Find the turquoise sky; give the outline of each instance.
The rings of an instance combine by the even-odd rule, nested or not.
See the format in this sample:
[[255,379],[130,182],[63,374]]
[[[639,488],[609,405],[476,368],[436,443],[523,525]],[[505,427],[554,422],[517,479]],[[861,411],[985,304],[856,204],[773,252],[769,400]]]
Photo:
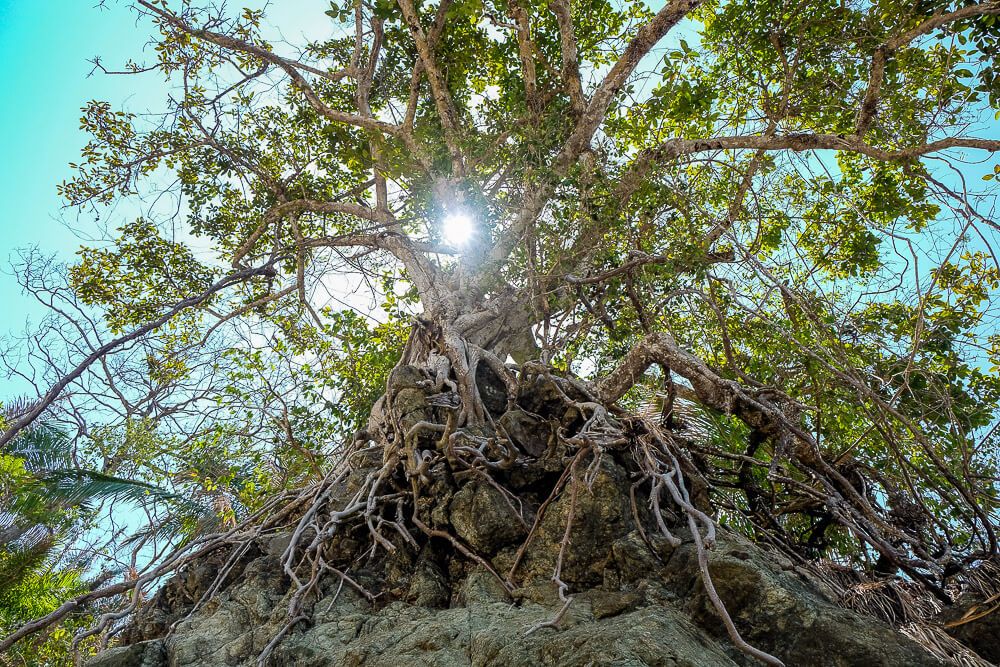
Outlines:
[[[93,67],[88,61],[98,54],[109,67],[120,66],[129,56],[139,60],[148,41],[149,21],[138,22],[126,0],[105,0],[106,7],[99,7],[99,0],[0,0],[0,157],[0,199],[5,207],[0,223],[0,336],[23,328],[27,317],[37,321],[43,311],[20,293],[10,269],[10,259],[16,256],[16,249],[35,245],[68,261],[83,240],[70,229],[74,226],[84,232],[94,227],[92,217],[77,219],[75,210],[65,209],[56,194],[56,184],[71,175],[67,164],[77,159],[86,138],[79,130],[80,107],[90,99],[102,99],[135,112],[162,108],[165,90],[157,76],[89,76]],[[288,41],[299,42],[303,31],[316,38],[331,29],[326,21],[314,21],[327,6],[326,0],[283,0],[269,3],[269,21]],[[974,188],[993,163],[986,155],[968,155],[980,164],[966,164],[963,169]],[[127,210],[108,213],[103,222],[114,228],[124,222]],[[990,123],[972,134],[983,136],[1000,136],[1000,123]],[[237,4],[261,5],[264,0],[246,0]],[[0,396],[4,395],[10,387],[0,386]]]
[[[79,129],[80,107],[89,99],[108,99],[138,107],[153,102],[156,82],[134,78],[87,76],[93,67],[87,61],[100,53],[111,64],[139,51],[147,39],[135,26],[135,17],[121,4],[111,1],[108,9],[95,8],[96,0],[0,0],[0,96],[0,199],[6,206],[0,221],[0,300],[3,316],[0,333],[21,327],[29,314],[37,318],[39,310],[20,294],[8,264],[16,248],[35,245],[64,259],[69,259],[81,241],[63,223],[75,221],[75,213],[61,208],[55,185],[69,176],[68,163],[76,159],[85,140]],[[80,220],[80,229],[86,229],[86,221]]]
[[[90,60],[98,55],[109,69],[119,68],[129,57],[139,61],[149,40],[150,21],[138,21],[127,0],[89,0],[0,0],[0,199],[5,205],[0,221],[0,337],[23,331],[28,321],[36,323],[45,312],[37,303],[22,294],[10,267],[19,249],[34,246],[67,262],[87,237],[78,235],[94,229],[94,218],[63,207],[55,186],[72,174],[67,164],[77,160],[87,138],[79,129],[80,108],[91,99],[109,100],[113,107],[140,113],[149,110],[162,110],[167,88],[158,76],[109,76],[94,73]],[[324,0],[283,0],[269,5],[270,24],[281,28],[270,32],[297,43],[301,35],[330,29],[325,21],[306,23],[303,18],[321,16],[328,3]],[[0,399],[25,392],[27,387],[0,377]],[[128,208],[104,214],[103,222],[113,229],[126,221]],[[265,0],[245,0],[239,6],[261,6]]]
[[[93,67],[88,61],[98,54],[109,69],[122,65],[128,57],[138,59],[148,41],[150,21],[139,22],[125,0],[105,0],[106,7],[99,7],[99,0],[0,0],[0,172],[0,199],[6,206],[0,221],[0,334],[21,329],[27,316],[37,319],[42,311],[21,295],[9,268],[17,248],[34,245],[67,261],[82,242],[70,227],[86,232],[93,224],[92,217],[77,219],[75,210],[63,209],[55,185],[72,174],[67,164],[77,159],[86,138],[79,130],[80,108],[90,99],[101,99],[137,112],[162,108],[165,90],[157,76],[89,76]],[[322,25],[303,25],[301,16],[321,16],[326,3],[321,0],[297,0],[273,3],[268,15],[286,37],[293,41],[303,30],[329,28]],[[112,214],[104,221],[115,227],[124,222],[124,213]],[[263,2],[250,0],[238,4],[258,6]]]
[[[45,311],[37,302],[22,294],[10,267],[19,249],[34,246],[67,262],[82,242],[66,224],[78,222],[77,228],[87,231],[92,219],[77,221],[74,211],[63,209],[55,185],[70,175],[68,163],[77,159],[85,138],[79,130],[80,107],[89,99],[101,98],[141,108],[144,103],[154,104],[156,82],[120,77],[88,76],[93,68],[87,61],[100,53],[110,62],[119,61],[140,49],[147,39],[136,27],[134,15],[118,0],[109,0],[107,9],[96,8],[97,0],[0,0],[0,201],[5,202],[0,229],[0,337],[22,332],[28,323],[37,323]],[[0,399],[30,392],[27,384],[0,376]]]

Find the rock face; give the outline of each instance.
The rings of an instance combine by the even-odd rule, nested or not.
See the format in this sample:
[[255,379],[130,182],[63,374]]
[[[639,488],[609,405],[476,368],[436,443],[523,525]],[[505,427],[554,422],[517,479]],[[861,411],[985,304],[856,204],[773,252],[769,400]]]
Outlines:
[[985,659],[994,663],[1000,663],[1000,600],[1000,595],[995,594],[988,596],[967,595],[959,599],[955,607],[945,612],[941,619],[950,635]]
[[[296,624],[272,653],[269,664],[312,666],[369,665],[506,665],[663,665],[714,666],[754,664],[732,647],[702,585],[691,535],[676,531],[684,542],[675,548],[663,538],[639,532],[630,507],[628,478],[624,468],[606,456],[588,488],[578,491],[563,576],[573,598],[559,629],[543,628],[525,635],[532,626],[553,619],[562,606],[550,577],[564,532],[569,498],[555,500],[525,553],[515,579],[522,585],[511,593],[488,571],[455,555],[445,542],[429,541],[418,554],[397,554],[381,563],[382,576],[388,577],[373,605],[334,575],[326,579],[306,621]],[[793,665],[934,665],[940,663],[900,633],[874,619],[838,607],[791,564],[724,530],[710,556],[710,571],[718,591],[746,640]],[[210,584],[218,561],[200,562],[174,578],[139,615],[127,635],[132,644],[111,649],[89,663],[90,667],[141,665],[149,667],[206,667],[218,665],[252,665],[285,622],[290,586],[277,560],[286,540],[280,534],[251,551],[230,585],[187,618],[186,613]],[[513,565],[515,549],[527,533],[508,499],[487,483],[472,480],[450,498],[448,509],[455,532],[481,553],[492,555],[492,563],[501,573]],[[374,571],[361,567],[351,574],[363,585],[378,588]]]
[[[621,424],[596,408],[579,388],[541,375],[525,383],[510,406],[500,379],[483,372],[476,375],[485,407],[498,426],[471,428],[447,437],[455,404],[440,376],[410,365],[395,369],[367,431],[382,445],[357,450],[351,475],[318,493],[294,514],[248,541],[204,555],[181,570],[135,615],[117,646],[92,659],[89,666],[204,667],[266,664],[314,666],[371,665],[511,666],[554,665],[664,665],[702,667],[754,664],[754,660],[735,648],[706,590],[695,540],[678,505],[664,506],[658,517],[644,499],[654,488],[629,443],[643,436],[632,423],[628,438]],[[734,624],[747,642],[791,665],[843,667],[940,665],[939,660],[889,625],[839,606],[805,570],[721,528],[706,568]],[[309,544],[311,562],[329,565],[310,581],[308,564],[295,575],[311,582],[304,597],[283,568],[303,542]],[[691,505],[710,513],[706,484],[687,461]],[[597,420],[607,445],[576,436]],[[368,507],[363,519],[341,521],[345,506]],[[373,541],[374,522],[399,539]],[[377,490],[390,504],[372,510]],[[288,625],[289,607],[295,607],[295,623]]]

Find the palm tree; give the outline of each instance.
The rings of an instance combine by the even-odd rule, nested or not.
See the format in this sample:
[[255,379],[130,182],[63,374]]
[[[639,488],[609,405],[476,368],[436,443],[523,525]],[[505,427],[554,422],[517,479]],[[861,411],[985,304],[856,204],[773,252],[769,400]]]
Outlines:
[[[65,600],[90,586],[86,580],[86,563],[78,557],[65,559],[59,546],[72,542],[72,534],[96,515],[103,501],[129,501],[139,504],[151,501],[168,502],[175,505],[184,513],[192,512],[191,502],[178,495],[147,483],[116,477],[82,467],[74,461],[72,443],[65,431],[42,421],[0,448],[0,635],[4,635],[24,622],[52,611]],[[20,401],[0,412],[6,419],[24,409],[26,402]],[[59,647],[49,647],[58,654]]]
[[122,500],[140,503],[149,500],[169,501],[181,499],[178,495],[144,482],[116,477],[75,465],[72,456],[71,443],[65,432],[43,423],[25,432],[0,450],[0,472],[7,473],[0,480],[0,548],[8,548],[18,543],[30,544],[59,533],[73,514],[88,514],[94,512],[96,503],[106,500]]

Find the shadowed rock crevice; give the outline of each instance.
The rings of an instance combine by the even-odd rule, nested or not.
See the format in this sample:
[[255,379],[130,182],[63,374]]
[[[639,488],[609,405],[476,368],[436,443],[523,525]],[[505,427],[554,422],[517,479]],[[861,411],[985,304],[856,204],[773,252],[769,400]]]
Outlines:
[[[298,619],[288,627],[288,610],[297,589],[283,564],[294,525],[275,526],[231,551],[221,550],[187,565],[138,611],[118,645],[92,660],[89,666],[206,667],[210,665],[256,665],[262,653],[266,664],[308,666],[373,665],[687,665],[691,667],[756,664],[733,646],[702,580],[697,548],[682,511],[663,502],[661,518],[677,539],[671,540],[660,530],[649,502],[650,488],[630,447],[595,447],[579,455],[564,444],[583,421],[541,377],[497,418],[522,454],[508,464],[454,471],[442,456],[425,468],[418,512],[431,534],[407,531],[388,548],[374,544],[366,521],[345,522],[323,538],[323,569],[299,607]],[[914,666],[943,664],[900,632],[872,617],[839,606],[809,572],[721,527],[707,566],[719,595],[746,641],[792,665],[843,666],[859,665]],[[411,424],[446,422],[447,407],[436,403],[425,374],[404,370],[395,373],[391,406]],[[329,488],[332,500],[317,511],[327,514],[345,506],[383,464],[381,453],[370,447],[353,455],[351,473]],[[488,452],[497,434],[482,426],[468,437]],[[428,430],[412,446],[429,450],[439,447],[438,433]],[[399,520],[391,502],[376,519]],[[401,498],[410,481],[402,473],[395,485]],[[298,542],[309,543],[316,533],[309,528]],[[215,579],[224,566],[229,571],[220,585]],[[561,597],[553,572],[567,587]]]
[[[417,553],[394,555],[351,571],[352,577],[379,595],[373,605],[333,575],[325,579],[305,621],[297,624],[275,651],[272,664],[281,665],[627,665],[700,665],[754,664],[731,647],[699,580],[696,554],[688,534],[677,531],[684,541],[677,549],[654,533],[645,542],[631,517],[626,470],[610,460],[603,462],[590,490],[580,495],[563,576],[575,597],[559,630],[545,628],[525,637],[529,627],[552,617],[561,606],[551,577],[569,506],[563,498],[554,502],[524,556],[517,587],[510,595],[492,575],[452,554],[446,544],[431,540]],[[724,530],[710,556],[710,569],[720,595],[746,639],[796,665],[931,665],[940,664],[906,637],[874,619],[839,607],[819,593],[803,571]],[[140,613],[126,636],[132,645],[111,650],[91,663],[91,667],[126,665],[197,667],[222,664],[250,666],[285,620],[289,584],[278,562],[279,536],[250,558],[232,584],[188,618],[184,616],[210,583],[212,563],[196,564],[170,581]],[[447,503],[454,532],[503,570],[513,562],[516,546],[527,532],[501,494],[487,484],[470,479]]]

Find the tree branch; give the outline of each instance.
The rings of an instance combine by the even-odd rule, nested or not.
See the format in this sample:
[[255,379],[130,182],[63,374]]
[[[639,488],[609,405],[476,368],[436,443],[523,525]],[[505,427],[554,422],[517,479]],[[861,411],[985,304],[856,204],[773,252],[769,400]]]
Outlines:
[[385,211],[375,210],[362,205],[339,202],[323,201],[304,199],[298,199],[279,203],[267,210],[259,224],[250,235],[235,251],[232,261],[232,267],[238,267],[256,243],[267,231],[272,225],[289,216],[299,215],[303,213],[328,214],[344,214],[371,221],[390,225],[395,220]]
[[875,50],[872,57],[868,84],[859,109],[855,129],[855,135],[862,136],[870,129],[876,115],[887,63],[894,53],[919,37],[928,34],[934,30],[947,24],[969,18],[990,14],[1000,14],[1000,2],[992,1],[968,6],[952,12],[940,12],[927,19],[914,28],[886,41]]
[[703,139],[670,139],[642,153],[624,180],[640,176],[654,164],[684,155],[713,151],[730,150],[801,151],[826,149],[859,153],[883,161],[914,159],[927,154],[955,148],[965,148],[995,152],[1000,151],[1000,140],[978,138],[950,137],[927,143],[898,149],[881,149],[866,143],[855,135],[797,133],[777,136],[757,135],[741,135]]
[[604,119],[611,104],[641,60],[659,41],[691,11],[701,4],[701,0],[671,0],[647,23],[642,26],[598,87],[570,135],[551,164],[551,176],[543,178],[526,192],[517,218],[487,253],[476,280],[477,287],[494,276],[497,264],[503,262],[522,239],[526,230],[533,224],[554,192],[558,179],[565,176],[590,145],[591,140]]
[[281,258],[273,258],[264,265],[235,272],[221,279],[200,294],[189,297],[179,302],[164,314],[130,333],[116,338],[96,349],[72,370],[61,378],[28,410],[15,419],[0,436],[0,446],[7,444],[32,423],[57,399],[66,387],[80,377],[91,365],[111,352],[147,334],[165,324],[182,311],[203,304],[219,292],[233,285],[238,284],[257,276],[273,276],[275,271],[273,267]]
[[437,64],[431,43],[422,27],[412,0],[396,0],[416,45],[422,67],[426,73],[431,92],[443,127],[445,141],[452,159],[453,172],[460,177],[465,174],[464,157],[460,147],[457,115],[445,78]]
[[305,71],[335,81],[355,73],[351,71],[332,74],[277,55],[262,47],[227,35],[191,26],[177,15],[156,5],[148,0],[137,0],[138,4],[177,29],[196,38],[212,43],[223,48],[251,55],[278,67],[288,75],[315,111],[328,120],[351,125],[376,132],[392,135],[398,135],[401,129],[394,125],[356,114],[339,111],[331,108],[322,101],[301,72]]
[[571,14],[571,10],[568,0],[552,0],[549,4],[549,8],[556,16],[559,27],[562,59],[561,74],[565,88],[570,100],[571,109],[576,116],[582,115],[585,109],[586,103],[582,87],[578,56],[578,49]]

